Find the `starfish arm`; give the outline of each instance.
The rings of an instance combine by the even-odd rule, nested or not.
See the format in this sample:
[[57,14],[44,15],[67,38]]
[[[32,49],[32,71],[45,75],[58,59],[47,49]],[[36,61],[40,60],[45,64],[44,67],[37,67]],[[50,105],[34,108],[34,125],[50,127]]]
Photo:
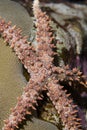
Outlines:
[[83,75],[82,72],[80,72],[77,68],[73,68],[71,71],[68,65],[62,68],[60,67],[54,67],[53,69],[53,73],[54,71],[57,75],[57,78],[60,83],[61,84],[65,84],[72,87],[74,89],[78,90],[79,92],[86,91],[87,91],[87,85],[86,76]]
[[[36,24],[37,30],[36,39],[38,43],[37,51],[39,55],[40,59],[42,62],[44,66],[47,70],[47,73],[49,73],[48,77],[47,75],[47,80],[46,84],[47,84],[48,95],[60,115],[60,116],[65,128],[68,130],[76,129],[76,130],[80,129],[80,122],[77,120],[80,120],[76,118],[77,116],[74,106],[72,102],[73,101],[69,99],[69,97],[60,85],[57,84],[58,80],[56,80],[56,75],[54,71],[53,73],[53,68],[55,68],[55,66],[53,64],[53,58],[54,54],[53,49],[54,49],[53,42],[54,38],[52,34],[52,31],[50,25],[50,20],[46,13],[43,13],[37,4],[39,4],[38,1],[39,0],[35,0],[36,4],[34,3],[33,9],[36,20]],[[54,79],[51,78],[54,77]]]
[[[36,24],[37,30],[36,39],[38,43],[37,46],[37,51],[41,52],[40,51],[39,48],[40,50],[43,43],[43,47],[42,48],[46,50],[44,51],[48,50],[48,52],[50,55],[54,55],[53,51],[50,48],[53,48],[51,47],[55,48],[54,44],[51,43],[55,41],[53,36],[52,35],[52,31],[50,27],[50,21],[51,21],[48,16],[47,16],[45,12],[43,13],[39,7],[39,0],[35,0],[33,6],[34,15],[36,19]],[[73,68],[73,70],[70,70],[68,66],[63,67],[65,68],[57,67],[53,67],[54,71],[54,72],[58,74],[58,80],[62,83],[66,83],[74,88],[78,89],[78,91],[87,91],[87,85],[86,78],[83,74],[82,76],[82,72],[80,72],[77,68]],[[47,46],[49,45],[49,49],[47,49]],[[43,58],[45,61],[44,57]]]
[[47,86],[48,92],[47,94],[50,99],[55,107],[55,108],[57,111],[60,117],[62,122],[63,122],[63,125],[66,130],[79,130],[81,128],[80,119],[76,116],[78,111],[76,109],[76,105],[73,104],[73,100],[71,99],[70,98],[70,94],[66,94],[66,90],[63,90],[63,86],[61,86],[61,85],[56,82],[58,82],[57,80],[53,78],[54,79],[50,79]]
[[36,110],[35,106],[39,105],[37,103],[37,101],[42,99],[41,95],[42,93],[43,88],[38,85],[37,83],[30,79],[30,80],[27,85],[24,89],[23,93],[21,97],[18,97],[18,101],[16,105],[11,111],[11,113],[8,119],[3,121],[5,122],[4,124],[4,128],[3,126],[2,130],[13,130],[17,129],[22,122],[22,121],[26,119],[26,115],[30,115],[32,114],[32,110]]
[[18,57],[24,65],[24,66],[28,71],[28,73],[32,74],[34,69],[33,65],[37,60],[38,62],[38,56],[37,58],[35,50],[34,46],[31,46],[31,43],[28,42],[26,36],[23,37],[21,33],[21,30],[17,28],[15,27],[17,26],[13,26],[12,28],[11,23],[11,22],[6,23],[1,17],[0,19],[0,33],[3,38],[4,38],[5,42],[9,44],[9,45],[15,52]]

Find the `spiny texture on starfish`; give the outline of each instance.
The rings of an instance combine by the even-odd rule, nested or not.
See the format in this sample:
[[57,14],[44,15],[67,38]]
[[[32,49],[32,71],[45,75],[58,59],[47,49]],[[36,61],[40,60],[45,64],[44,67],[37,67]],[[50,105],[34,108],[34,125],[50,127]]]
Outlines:
[[[66,94],[66,91],[63,90],[63,86],[62,86],[58,83],[65,81],[65,80],[69,82],[70,78],[74,80],[77,80],[79,84],[83,83],[83,89],[85,86],[85,80],[83,76],[76,70],[75,72],[75,69],[71,71],[67,69],[67,67],[62,69],[54,66],[53,62],[54,58],[55,52],[53,51],[55,47],[54,44],[54,38],[52,35],[52,31],[50,25],[50,20],[46,13],[43,13],[39,7],[39,1],[35,0],[33,6],[34,15],[36,19],[36,26],[37,30],[36,35],[37,46],[36,48],[28,42],[27,41],[26,37],[22,37],[21,35],[21,31],[20,29],[16,29],[16,27],[11,27],[10,23],[6,24],[4,20],[0,19],[0,32],[6,42],[8,42],[11,47],[12,48],[13,48],[16,53],[18,57],[24,65],[24,66],[28,71],[29,74],[30,72],[30,78],[29,82],[25,88],[23,93],[21,97],[18,100],[18,101],[17,105],[13,108],[12,112],[7,120],[5,120],[5,124],[3,128],[3,130],[13,130],[17,129],[19,125],[25,118],[27,114],[31,115],[32,110],[35,109],[38,100],[41,100],[42,92],[42,91],[47,90],[48,92],[47,94],[54,105],[56,109],[60,116],[64,126],[66,130],[80,130],[80,123],[78,118],[76,118],[77,114],[76,107],[77,106],[73,105],[73,101],[70,99],[69,94]],[[63,74],[62,80],[58,78]],[[79,77],[76,79],[77,75]]]
[[73,68],[71,71],[68,65],[62,68],[60,67],[55,67],[54,66],[53,71],[58,74],[57,77],[58,80],[60,84],[66,84],[70,86],[73,86],[73,89],[79,90],[77,91],[82,93],[82,91],[86,91],[87,93],[87,87],[86,76],[81,73],[83,72],[80,72],[77,68]]

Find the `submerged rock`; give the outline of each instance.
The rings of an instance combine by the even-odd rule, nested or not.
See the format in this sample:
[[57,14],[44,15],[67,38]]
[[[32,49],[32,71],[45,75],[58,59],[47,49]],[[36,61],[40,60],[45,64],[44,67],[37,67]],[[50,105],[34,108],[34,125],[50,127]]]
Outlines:
[[21,5],[14,1],[8,0],[0,0],[0,16],[6,20],[7,21],[12,21],[12,24],[15,25],[16,23],[17,27],[21,27],[23,31],[23,32],[25,35],[29,35],[30,33],[30,31],[32,27],[32,20],[25,8],[21,6]]

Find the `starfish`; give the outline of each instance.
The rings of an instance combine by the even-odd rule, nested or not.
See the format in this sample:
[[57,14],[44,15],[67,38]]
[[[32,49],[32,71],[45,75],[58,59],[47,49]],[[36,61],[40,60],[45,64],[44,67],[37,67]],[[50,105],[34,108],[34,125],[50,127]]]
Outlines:
[[54,61],[55,55],[57,55],[56,50],[55,42],[55,38],[53,37],[53,33],[50,24],[51,21],[48,15],[40,9],[38,0],[34,0],[33,6],[33,10],[36,21],[35,20],[36,32],[36,41],[37,45],[31,44],[33,43],[28,42],[26,36],[24,38],[21,34],[21,30],[19,27],[17,30],[16,26],[11,27],[11,22],[6,23],[1,17],[0,22],[0,34],[15,52],[18,57],[30,75],[30,77],[29,81],[24,89],[23,93],[22,93],[21,97],[18,97],[18,101],[15,107],[11,110],[11,114],[9,115],[8,119],[5,120],[4,126],[1,130],[15,130],[19,128],[19,126],[22,122],[22,121],[26,119],[26,115],[30,115],[32,114],[32,110],[36,109],[36,107],[38,104],[38,100],[42,100],[42,92],[45,91],[52,102],[57,112],[58,113],[65,128],[65,130],[81,130],[81,125],[80,120],[77,116],[77,107],[78,106],[74,105],[73,101],[70,96],[61,84],[62,83],[66,82],[72,87],[75,89],[78,89],[78,91],[87,91],[87,83],[85,79],[85,76],[76,68],[72,68],[74,69],[70,70],[68,65],[62,68],[58,66],[55,66]]

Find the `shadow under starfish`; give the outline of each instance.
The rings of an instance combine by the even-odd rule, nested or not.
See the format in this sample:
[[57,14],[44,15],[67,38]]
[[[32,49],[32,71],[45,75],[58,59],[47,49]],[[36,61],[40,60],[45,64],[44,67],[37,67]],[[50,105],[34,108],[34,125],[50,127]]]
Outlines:
[[19,124],[21,124],[27,114],[31,115],[32,112],[38,104],[38,100],[42,100],[42,91],[46,91],[48,96],[52,102],[56,109],[66,130],[79,130],[81,129],[81,125],[80,120],[77,116],[77,106],[73,104],[73,102],[71,98],[70,99],[70,94],[67,94],[67,91],[62,88],[65,88],[59,84],[62,82],[67,82],[72,88],[74,85],[74,89],[78,89],[79,91],[83,91],[83,90],[87,91],[87,82],[85,81],[85,77],[80,71],[75,68],[71,71],[68,66],[63,67],[65,68],[58,67],[54,65],[54,58],[56,54],[54,50],[56,50],[55,42],[55,38],[53,36],[52,31],[50,25],[50,19],[46,14],[46,13],[42,11],[39,7],[39,2],[38,0],[34,0],[33,6],[33,10],[36,21],[35,23],[36,29],[36,39],[37,45],[35,46],[28,42],[26,37],[22,37],[21,32],[21,30],[16,28],[15,26],[11,28],[11,23],[5,23],[5,22],[1,17],[0,22],[0,32],[1,36],[5,39],[5,42],[9,44],[12,49],[13,47],[13,49],[18,57],[24,65],[30,75],[30,79],[23,91],[22,96],[18,98],[18,101],[15,107],[13,108],[11,113],[7,120],[5,120],[5,122],[4,126],[1,130],[15,130],[19,128]]

